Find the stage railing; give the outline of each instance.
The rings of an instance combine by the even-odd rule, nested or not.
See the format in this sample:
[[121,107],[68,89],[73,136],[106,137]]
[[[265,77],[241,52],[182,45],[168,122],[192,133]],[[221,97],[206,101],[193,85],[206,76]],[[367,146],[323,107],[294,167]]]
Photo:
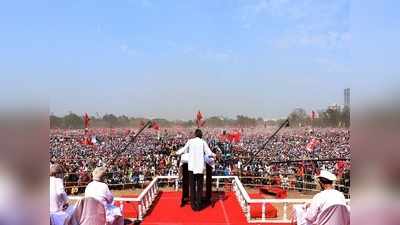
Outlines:
[[[231,180],[232,187],[237,199],[246,218],[249,223],[290,223],[291,221],[288,214],[288,208],[289,204],[297,204],[309,202],[311,199],[251,199],[238,176],[212,176],[213,180],[216,180],[216,187],[218,191],[222,180]],[[114,200],[120,203],[120,208],[123,210],[125,202],[137,202],[137,218],[128,218],[131,219],[135,219],[142,220],[152,205],[159,192],[159,187],[158,183],[162,180],[175,180],[175,190],[177,191],[179,187],[178,176],[156,176],[150,183],[140,194],[137,198],[115,197]],[[268,203],[277,204],[283,204],[283,212],[282,219],[266,219],[266,207]],[[262,209],[261,218],[251,218],[251,204],[261,204]],[[80,200],[84,196],[69,196],[69,199],[74,200]],[[349,203],[350,199],[345,200]],[[229,183],[224,182],[224,185]]]

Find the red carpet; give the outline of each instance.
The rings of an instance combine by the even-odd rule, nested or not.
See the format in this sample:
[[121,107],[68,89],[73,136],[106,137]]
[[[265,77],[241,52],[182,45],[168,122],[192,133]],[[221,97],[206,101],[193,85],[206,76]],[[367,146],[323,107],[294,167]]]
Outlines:
[[[198,212],[193,212],[189,204],[182,208],[180,206],[180,200],[181,192],[160,192],[158,199],[154,202],[153,207],[149,212],[142,223],[144,225],[186,225],[184,224],[193,225],[222,225],[226,224],[231,225],[246,225],[248,224],[237,200],[233,192],[225,193],[214,193],[213,199],[215,199],[213,204]],[[124,215],[127,217],[136,217],[136,205],[132,203],[124,205]],[[252,208],[252,216],[261,217],[261,207]],[[268,210],[273,213],[273,210]],[[281,224],[284,225],[290,225],[288,224]]]

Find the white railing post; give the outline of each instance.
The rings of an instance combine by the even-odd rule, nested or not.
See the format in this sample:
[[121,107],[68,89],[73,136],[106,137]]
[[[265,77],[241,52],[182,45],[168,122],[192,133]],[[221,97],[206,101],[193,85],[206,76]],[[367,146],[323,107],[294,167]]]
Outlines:
[[266,208],[265,203],[266,202],[262,203],[262,221],[265,221],[266,219],[266,215],[265,214]]
[[145,198],[145,202],[146,208],[145,207],[146,211],[146,213],[149,207],[149,195],[147,194],[143,197]]
[[284,211],[283,214],[283,220],[287,220],[287,202],[284,202],[283,211]]
[[218,192],[219,190],[219,178],[217,178],[216,183],[216,188]]
[[123,212],[124,206],[124,201],[121,200],[120,203],[120,207],[118,207],[122,210],[120,211]]
[[151,200],[152,202],[155,198],[155,189],[153,185],[151,189],[150,190],[150,194]]
[[141,201],[138,205],[138,218],[139,220],[143,220],[142,206],[142,202]]
[[247,203],[246,206],[247,210],[246,215],[247,213],[247,220],[250,221],[251,219],[251,215],[250,204]]
[[177,179],[175,179],[175,191],[178,191],[179,187],[179,180]]

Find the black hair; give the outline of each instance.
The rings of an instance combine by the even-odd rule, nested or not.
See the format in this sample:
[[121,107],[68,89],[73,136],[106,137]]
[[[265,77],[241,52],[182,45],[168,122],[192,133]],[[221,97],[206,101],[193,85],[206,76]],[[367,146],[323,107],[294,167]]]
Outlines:
[[196,129],[195,132],[195,136],[199,138],[202,138],[203,135],[201,130],[200,129]]
[[333,181],[327,179],[323,177],[319,177],[319,181],[323,184],[333,184]]

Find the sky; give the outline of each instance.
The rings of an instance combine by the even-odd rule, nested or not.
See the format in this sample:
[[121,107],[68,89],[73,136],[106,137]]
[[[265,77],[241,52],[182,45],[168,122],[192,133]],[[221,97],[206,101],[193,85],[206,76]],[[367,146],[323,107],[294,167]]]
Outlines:
[[[2,104],[12,104],[15,100],[38,99],[48,105],[50,114],[65,115],[71,111],[80,114],[87,112],[93,115],[109,113],[172,119],[192,119],[198,109],[207,116],[221,116],[234,117],[239,114],[255,117],[272,118],[286,117],[294,108],[301,107],[308,111],[322,109],[334,103],[343,104],[343,88],[351,87],[353,99],[375,95],[381,90],[377,87],[394,85],[386,78],[399,82],[395,53],[399,48],[393,44],[400,35],[394,28],[399,26],[398,3],[393,1],[307,0],[238,0],[182,1],[130,0],[106,1],[80,0],[58,1],[16,1],[2,2],[0,9],[0,69],[4,94],[0,96]],[[369,6],[373,11],[365,10]]]

